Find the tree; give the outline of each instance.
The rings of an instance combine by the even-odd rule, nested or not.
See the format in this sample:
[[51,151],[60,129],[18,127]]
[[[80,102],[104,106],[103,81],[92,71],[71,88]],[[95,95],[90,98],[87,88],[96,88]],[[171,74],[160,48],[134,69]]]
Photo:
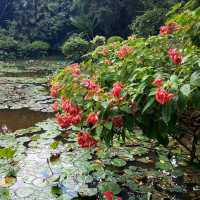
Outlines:
[[31,0],[33,1],[25,0],[19,0],[13,2],[13,16],[9,22],[9,27],[10,33],[18,39],[28,39],[32,41],[35,40],[43,40],[47,41],[51,43],[59,43],[61,38],[65,37],[65,35],[71,31],[69,24],[69,18],[70,0],[56,0],[58,1],[51,0],[47,1],[41,0]]

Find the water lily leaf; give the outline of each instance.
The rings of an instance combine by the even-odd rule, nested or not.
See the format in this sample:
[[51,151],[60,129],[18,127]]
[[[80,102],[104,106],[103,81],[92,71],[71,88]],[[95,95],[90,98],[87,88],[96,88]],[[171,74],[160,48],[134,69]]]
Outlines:
[[112,160],[111,159],[111,163],[113,166],[120,167],[124,167],[126,165],[126,161],[125,161],[121,159],[116,158]]
[[56,150],[60,142],[58,141],[54,141],[50,146],[51,148],[55,150],[55,148]]
[[3,148],[1,149],[0,150],[0,158],[6,159],[10,159],[13,158],[13,157],[15,153],[17,151],[12,148]]
[[40,139],[40,135],[35,135],[31,137],[32,142],[33,141],[36,141]]
[[11,200],[11,198],[9,190],[6,188],[0,188],[0,199],[5,200]]
[[121,190],[119,185],[117,183],[111,182],[102,182],[104,183],[100,183],[98,186],[98,188],[102,193],[107,191],[111,191],[115,194],[121,193],[120,192]]
[[84,185],[86,186],[83,186],[81,187],[79,192],[80,196],[85,197],[83,196],[88,197],[95,196],[97,193],[97,188],[88,188],[88,186]]

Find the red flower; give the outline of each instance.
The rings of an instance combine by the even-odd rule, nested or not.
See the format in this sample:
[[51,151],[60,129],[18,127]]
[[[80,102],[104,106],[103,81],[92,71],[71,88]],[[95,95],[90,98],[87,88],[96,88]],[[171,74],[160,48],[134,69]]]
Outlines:
[[124,127],[123,126],[124,123],[123,116],[119,115],[114,117],[113,116],[112,121],[113,127],[118,128]]
[[87,118],[87,122],[90,124],[95,125],[97,123],[98,119],[98,115],[94,113],[90,113]]
[[63,115],[62,115],[59,113],[57,113],[56,118],[58,123],[61,127],[62,128],[67,128],[71,126],[71,125],[75,125],[81,122],[82,118],[82,114],[80,108],[76,105],[75,105],[71,102],[63,97],[62,96],[61,105],[62,110],[66,113]]
[[72,115],[76,115],[80,113],[80,108],[72,103],[68,100],[67,100],[62,97],[61,104],[61,106],[63,111]]
[[121,47],[117,53],[117,56],[121,59],[125,58],[127,56],[132,53],[133,49],[131,47],[124,45],[126,46]]
[[161,88],[158,88],[156,92],[155,97],[156,101],[160,104],[163,105],[170,101],[175,95],[176,97],[176,95],[172,93],[168,93],[165,89]]
[[50,90],[50,94],[52,97],[56,97],[58,92],[60,88],[60,85],[59,84],[55,84],[51,86]]
[[117,197],[117,200],[122,200],[122,198],[121,197]]
[[99,86],[89,79],[85,79],[87,80],[83,80],[82,82],[88,89],[93,90],[99,90]]
[[156,79],[153,81],[153,85],[155,85],[157,87],[161,87],[162,86],[164,81],[161,79]]
[[96,145],[97,143],[97,142],[89,133],[85,132],[79,132],[77,136],[78,142],[78,143],[81,147],[82,148],[88,148]]
[[107,200],[113,200],[114,194],[112,191],[107,191],[103,193],[103,195],[106,199]]
[[71,71],[73,77],[79,77],[80,75],[80,65],[77,63],[75,63],[71,65],[70,66],[72,70]]
[[118,99],[121,95],[121,94],[123,87],[122,83],[118,82],[117,82],[114,84],[113,85],[112,93],[114,97],[118,97]]
[[162,36],[170,34],[177,30],[179,29],[177,28],[179,28],[177,23],[175,22],[173,22],[165,26],[161,26],[160,29],[160,35]]
[[52,106],[52,108],[54,112],[58,112],[59,107],[58,102],[54,102]]
[[178,65],[182,63],[182,56],[180,52],[179,53],[177,49],[175,49],[172,48],[168,50],[168,54],[174,64]]
[[62,115],[59,113],[56,114],[56,119],[58,123],[61,127],[62,128],[67,128],[74,124],[75,125],[81,122],[82,117],[81,113],[80,113],[76,115],[72,115],[68,114]]
[[167,35],[171,33],[171,28],[170,30],[169,26],[161,26],[160,29],[160,35],[162,36]]
[[63,116],[59,113],[56,114],[56,119],[58,123],[61,127],[62,128],[68,128],[71,124],[71,117],[66,115],[64,116]]

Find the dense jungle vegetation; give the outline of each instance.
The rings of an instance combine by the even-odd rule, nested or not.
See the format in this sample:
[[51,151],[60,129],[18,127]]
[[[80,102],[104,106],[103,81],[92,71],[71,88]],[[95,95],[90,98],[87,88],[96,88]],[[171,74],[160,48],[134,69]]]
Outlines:
[[[56,0],[35,0],[31,1],[27,0],[2,0],[0,4],[0,57],[5,58],[22,57],[39,57],[44,56],[50,53],[60,52],[62,43],[74,35],[79,36],[77,43],[82,43],[82,39],[88,42],[96,35],[102,35],[107,38],[114,35],[120,36],[125,38],[132,33],[141,35],[147,37],[147,36],[156,34],[159,32],[159,28],[164,22],[166,18],[165,14],[167,13],[170,7],[180,0],[167,0],[163,1],[153,0],[104,0],[100,1],[96,0]],[[83,45],[87,46],[84,41]]]

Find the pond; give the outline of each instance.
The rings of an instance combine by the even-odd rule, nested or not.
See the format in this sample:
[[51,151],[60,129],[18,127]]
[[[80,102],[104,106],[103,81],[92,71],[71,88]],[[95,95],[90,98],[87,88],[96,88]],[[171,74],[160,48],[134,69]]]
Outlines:
[[17,130],[28,128],[34,126],[37,122],[41,122],[53,116],[51,113],[47,113],[38,111],[33,111],[26,108],[22,108],[24,109],[14,110],[0,110],[0,132],[13,132]]

